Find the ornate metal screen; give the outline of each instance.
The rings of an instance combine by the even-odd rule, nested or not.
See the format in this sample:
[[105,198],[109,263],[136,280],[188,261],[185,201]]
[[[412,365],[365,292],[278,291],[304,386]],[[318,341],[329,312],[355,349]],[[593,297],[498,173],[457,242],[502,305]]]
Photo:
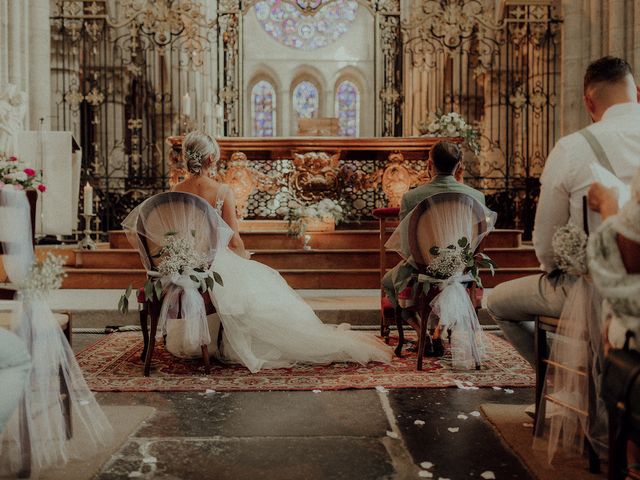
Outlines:
[[418,134],[428,113],[456,111],[480,129],[482,150],[479,156],[467,155],[467,174],[470,184],[486,193],[488,206],[497,211],[499,226],[523,228],[526,236],[530,235],[539,188],[539,178],[548,152],[554,145],[558,129],[556,107],[559,91],[559,21],[551,1],[529,0],[501,2],[505,11],[495,11],[496,1],[474,0],[416,0],[408,21],[403,25],[405,62],[405,134]]

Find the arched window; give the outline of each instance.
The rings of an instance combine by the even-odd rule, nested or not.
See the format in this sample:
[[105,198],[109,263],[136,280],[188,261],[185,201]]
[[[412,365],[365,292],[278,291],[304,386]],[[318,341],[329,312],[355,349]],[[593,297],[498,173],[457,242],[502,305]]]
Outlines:
[[296,118],[312,118],[317,117],[319,104],[319,93],[317,88],[311,81],[302,81],[297,84],[293,91],[293,108]]
[[265,80],[261,80],[254,85],[251,91],[251,109],[252,135],[256,137],[271,137],[275,136],[276,124],[276,95],[275,90],[272,84]]
[[339,119],[340,127],[339,136],[357,137],[359,133],[359,120],[360,98],[359,92],[357,86],[351,82],[346,80],[340,83],[336,91],[335,104],[335,111]]

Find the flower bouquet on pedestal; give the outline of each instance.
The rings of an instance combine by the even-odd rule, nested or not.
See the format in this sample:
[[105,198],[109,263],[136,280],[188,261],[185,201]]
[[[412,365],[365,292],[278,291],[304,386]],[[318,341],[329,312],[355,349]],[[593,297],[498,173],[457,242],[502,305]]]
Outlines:
[[335,225],[344,219],[344,209],[336,201],[326,198],[318,202],[308,205],[303,205],[289,210],[287,218],[289,225],[288,232],[290,236],[303,237],[306,232],[315,232],[332,231],[335,229]]
[[418,127],[421,135],[428,137],[439,137],[462,138],[464,146],[477,155],[480,151],[479,139],[480,135],[477,129],[472,126],[457,112],[452,112],[444,114],[440,112],[432,113],[428,115],[427,120],[421,123]]
[[41,177],[36,170],[26,165],[15,156],[12,156],[5,160],[0,159],[0,188],[11,188],[17,190],[21,190],[36,189],[41,192],[47,191],[42,181]]

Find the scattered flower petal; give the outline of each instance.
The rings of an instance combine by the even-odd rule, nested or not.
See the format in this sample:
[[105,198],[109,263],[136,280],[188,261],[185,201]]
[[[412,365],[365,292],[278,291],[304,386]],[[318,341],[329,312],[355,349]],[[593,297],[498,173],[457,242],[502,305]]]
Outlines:
[[419,426],[425,425],[425,421],[423,420],[418,419],[414,421],[415,426],[416,425],[420,425]]
[[432,469],[434,465],[432,462],[425,461],[425,462],[420,463],[420,467],[423,469],[428,470]]
[[504,389],[504,392],[507,394],[513,394],[514,392],[514,390],[512,389]]
[[450,427],[449,426],[448,431],[452,433],[457,433],[459,431],[459,427]]
[[387,436],[391,438],[398,439],[399,437],[399,435],[395,432],[391,431],[387,431],[386,434]]
[[456,417],[459,419],[463,420],[467,420],[468,418],[468,416],[464,414],[460,414]]
[[480,475],[483,479],[488,480],[495,480],[496,478],[494,472],[490,471],[485,471]]
[[424,478],[431,478],[433,477],[433,473],[430,472],[425,470],[421,470],[419,473],[419,477]]
[[215,394],[216,392],[215,390],[211,389],[206,389],[205,392],[205,394]]
[[478,411],[474,411],[470,412],[470,415],[476,417],[480,417],[481,415],[482,414]]
[[143,463],[148,464],[153,464],[157,463],[157,458],[153,456],[145,456],[143,459]]
[[311,393],[316,393],[314,394],[320,393],[323,391],[319,389],[315,389],[311,391],[313,392]]
[[495,390],[502,390],[502,389],[501,387],[493,386],[492,389]]
[[454,383],[456,384],[457,388],[465,390],[477,390],[480,388],[473,385],[471,382],[463,382],[459,380],[455,380]]
[[384,393],[388,393],[388,389],[387,389],[383,386],[376,386],[375,389],[377,392]]

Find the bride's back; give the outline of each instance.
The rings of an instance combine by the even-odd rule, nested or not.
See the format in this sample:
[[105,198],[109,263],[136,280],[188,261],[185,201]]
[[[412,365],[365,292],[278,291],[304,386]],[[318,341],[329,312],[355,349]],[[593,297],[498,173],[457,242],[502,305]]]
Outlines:
[[217,207],[217,200],[220,199],[224,200],[224,184],[215,181],[203,175],[192,175],[172,188],[172,191],[191,193],[196,195],[204,199],[215,208]]

